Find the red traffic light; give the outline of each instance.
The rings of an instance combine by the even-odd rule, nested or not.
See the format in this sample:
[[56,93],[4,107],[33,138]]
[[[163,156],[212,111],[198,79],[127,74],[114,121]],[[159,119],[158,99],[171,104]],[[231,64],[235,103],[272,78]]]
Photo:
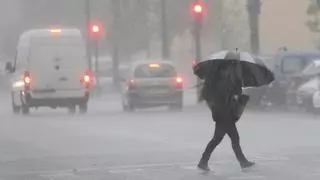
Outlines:
[[203,6],[199,4],[195,4],[193,7],[194,14],[195,13],[197,13],[198,14],[203,12]]
[[89,28],[89,34],[91,38],[96,39],[101,38],[101,36],[102,36],[104,32],[103,31],[103,26],[100,22],[96,21],[95,22],[91,22],[89,25],[88,30]]
[[99,33],[100,31],[100,27],[98,25],[94,25],[91,27],[91,31],[94,33]]

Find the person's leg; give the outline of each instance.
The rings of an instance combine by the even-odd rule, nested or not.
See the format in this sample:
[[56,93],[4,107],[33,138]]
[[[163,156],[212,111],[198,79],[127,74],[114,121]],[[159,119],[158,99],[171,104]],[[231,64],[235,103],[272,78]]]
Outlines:
[[[219,125],[219,123],[216,123],[215,128],[214,136],[213,137],[208,144],[205,150],[202,155],[202,157],[198,165],[199,168],[205,170],[209,170],[208,163],[208,162],[213,151],[222,140],[225,134],[225,132],[223,126]],[[220,118],[218,117],[213,115],[213,118]]]
[[225,126],[226,127],[225,130],[228,135],[230,138],[232,143],[232,147],[237,159],[239,162],[242,168],[244,168],[249,167],[255,164],[249,161],[248,161],[244,154],[240,145],[240,139],[238,131],[235,123],[231,123]]
[[202,156],[202,160],[203,159],[207,161],[209,160],[211,154],[216,147],[222,140],[225,134],[224,129],[223,131],[223,127],[222,129],[217,123],[215,127],[215,132],[213,137],[209,142]]

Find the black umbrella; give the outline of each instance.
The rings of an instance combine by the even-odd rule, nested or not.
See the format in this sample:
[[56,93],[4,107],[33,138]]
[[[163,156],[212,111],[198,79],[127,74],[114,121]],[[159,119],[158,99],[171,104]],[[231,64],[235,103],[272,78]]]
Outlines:
[[215,54],[208,58],[208,60],[203,61],[194,66],[194,74],[201,79],[205,79],[207,77],[213,76],[220,72],[222,67],[232,66],[235,72],[239,66],[242,74],[243,87],[257,87],[269,84],[274,80],[274,75],[265,65],[256,62],[254,58],[247,52],[240,52],[222,51]]

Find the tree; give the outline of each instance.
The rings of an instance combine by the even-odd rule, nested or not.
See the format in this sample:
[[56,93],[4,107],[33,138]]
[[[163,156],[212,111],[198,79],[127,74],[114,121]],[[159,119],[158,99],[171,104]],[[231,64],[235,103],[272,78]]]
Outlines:
[[308,7],[306,12],[309,17],[310,18],[306,21],[306,25],[309,29],[312,34],[313,32],[314,38],[314,44],[316,48],[320,50],[320,19],[319,15],[320,11],[319,2],[316,0],[310,0],[310,3]]

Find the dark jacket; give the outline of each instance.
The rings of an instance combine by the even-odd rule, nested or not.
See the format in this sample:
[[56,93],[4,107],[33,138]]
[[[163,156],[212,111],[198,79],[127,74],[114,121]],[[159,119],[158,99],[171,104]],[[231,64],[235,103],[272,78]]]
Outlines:
[[230,104],[235,95],[238,95],[242,93],[242,82],[240,78],[235,77],[232,79],[228,77],[219,76],[218,75],[214,77],[207,77],[204,81],[201,93],[201,99],[205,100],[210,108],[219,109],[228,109],[230,108]]

